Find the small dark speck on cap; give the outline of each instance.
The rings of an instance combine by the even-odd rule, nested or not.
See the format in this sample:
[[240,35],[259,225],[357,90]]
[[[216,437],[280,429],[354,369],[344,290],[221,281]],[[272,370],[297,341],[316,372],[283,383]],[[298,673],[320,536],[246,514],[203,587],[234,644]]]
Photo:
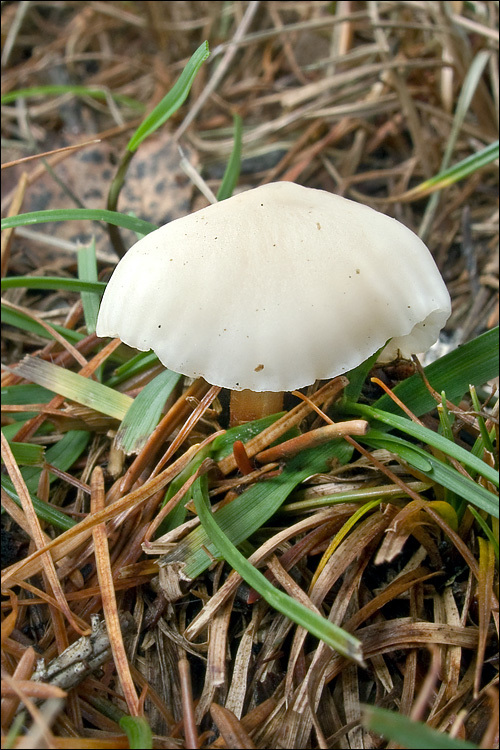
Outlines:
[[262,364],[258,364],[254,369],[255,372],[259,372],[264,369],[264,365]]

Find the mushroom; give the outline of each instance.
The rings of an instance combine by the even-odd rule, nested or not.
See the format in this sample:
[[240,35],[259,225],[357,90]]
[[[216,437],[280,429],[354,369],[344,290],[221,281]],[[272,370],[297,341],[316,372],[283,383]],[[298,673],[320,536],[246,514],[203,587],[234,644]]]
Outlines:
[[119,337],[123,342],[142,351],[152,349],[167,368],[192,377],[203,376],[209,383],[231,389],[231,424],[253,419],[282,409],[282,393],[350,371],[387,343],[383,353],[386,360],[426,350],[435,342],[450,313],[450,296],[434,261],[425,244],[405,225],[366,206],[324,191],[287,182],[276,182],[251,189],[172,222],[140,239],[118,264],[105,290],[97,322],[97,335]]

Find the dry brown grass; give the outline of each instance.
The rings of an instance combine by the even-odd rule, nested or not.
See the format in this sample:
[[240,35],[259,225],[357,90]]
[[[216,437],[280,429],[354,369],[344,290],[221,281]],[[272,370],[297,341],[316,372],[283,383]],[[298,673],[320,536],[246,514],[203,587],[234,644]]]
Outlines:
[[[291,595],[303,596],[361,639],[368,669],[360,670],[305,635],[261,601],[249,605],[248,594],[220,563],[186,588],[175,569],[166,592],[158,587],[157,559],[144,556],[142,544],[152,538],[165,488],[188,461],[200,440],[210,442],[226,418],[212,407],[217,392],[198,380],[169,404],[158,429],[134,461],[116,453],[111,438],[117,422],[64,403],[62,396],[39,406],[16,440],[30,441],[46,420],[56,426],[54,441],[68,429],[89,429],[93,436],[83,457],[50,488],[45,466],[37,495],[82,520],[76,529],[60,535],[36,518],[19,469],[7,446],[4,463],[24,505],[21,509],[5,495],[3,523],[15,555],[5,572],[2,633],[3,675],[2,726],[4,742],[23,702],[29,715],[14,747],[128,747],[115,710],[146,715],[154,734],[153,747],[329,748],[396,747],[362,728],[360,703],[383,706],[488,748],[497,743],[498,721],[492,623],[497,624],[493,557],[479,556],[472,518],[466,515],[456,534],[423,516],[417,506],[389,499],[359,522],[344,541],[319,564],[333,537],[359,506],[347,503],[296,516],[252,539],[256,556]],[[443,273],[454,303],[446,333],[455,346],[498,324],[498,236],[497,169],[494,164],[442,191],[434,201],[400,199],[405,191],[440,171],[462,85],[478,52],[488,50],[490,57],[453,147],[453,164],[498,138],[498,4],[491,2],[140,2],[60,2],[5,3],[2,7],[2,92],[51,83],[94,86],[138,100],[150,111],[168,90],[197,46],[207,38],[213,55],[196,78],[188,104],[140,148],[131,166],[118,208],[160,225],[207,203],[180,167],[179,145],[215,193],[232,147],[232,113],[244,118],[243,165],[238,190],[274,180],[290,180],[342,194],[393,215],[424,236]],[[17,161],[2,173],[3,214],[77,206],[104,208],[115,165],[142,115],[116,102],[66,95],[20,100],[3,108],[3,162]],[[88,223],[66,222],[3,233],[2,275],[76,275],[76,244],[95,232],[100,269],[106,278],[115,257],[105,231]],[[104,614],[111,636],[102,664],[75,684],[30,681],[37,655],[49,662],[88,629],[92,614]],[[112,352],[114,344],[99,352],[95,336],[87,336],[75,349],[6,326],[2,343],[2,361],[11,366],[29,352],[91,375]],[[319,492],[379,485],[379,493],[393,491],[394,467],[383,454],[376,463],[368,456],[297,489],[293,501]],[[82,308],[77,295],[10,289],[4,299],[46,322],[81,327]],[[281,455],[263,466],[227,460],[210,486],[215,500],[226,504],[243,488],[280,470]],[[121,386],[133,396],[158,372],[158,367]],[[410,497],[422,490],[420,478],[396,470]],[[34,161],[17,160],[70,145],[79,148]],[[474,436],[479,434],[464,402],[461,420]],[[308,427],[319,427],[310,404],[301,406]],[[167,539],[171,549],[195,520]],[[23,381],[5,370],[5,385]],[[259,442],[261,452],[275,438]]]

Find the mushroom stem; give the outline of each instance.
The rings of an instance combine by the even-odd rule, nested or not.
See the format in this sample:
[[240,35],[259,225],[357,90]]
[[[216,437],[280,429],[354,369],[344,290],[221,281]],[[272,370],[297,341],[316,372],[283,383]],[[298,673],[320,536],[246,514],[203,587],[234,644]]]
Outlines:
[[284,396],[283,392],[272,392],[268,391],[260,392],[256,392],[247,389],[238,391],[231,391],[230,404],[230,427],[234,426],[260,418],[283,410],[283,400]]

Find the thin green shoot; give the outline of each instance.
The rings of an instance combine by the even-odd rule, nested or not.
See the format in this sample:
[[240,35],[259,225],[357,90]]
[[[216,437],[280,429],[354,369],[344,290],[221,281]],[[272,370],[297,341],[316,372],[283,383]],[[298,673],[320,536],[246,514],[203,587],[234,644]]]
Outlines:
[[206,475],[197,479],[193,486],[193,497],[196,510],[202,526],[223,557],[233,569],[275,609],[326,643],[345,657],[353,660],[360,665],[364,665],[360,641],[353,636],[277,588],[245,558],[222,531],[216,522],[209,508],[208,493]]

